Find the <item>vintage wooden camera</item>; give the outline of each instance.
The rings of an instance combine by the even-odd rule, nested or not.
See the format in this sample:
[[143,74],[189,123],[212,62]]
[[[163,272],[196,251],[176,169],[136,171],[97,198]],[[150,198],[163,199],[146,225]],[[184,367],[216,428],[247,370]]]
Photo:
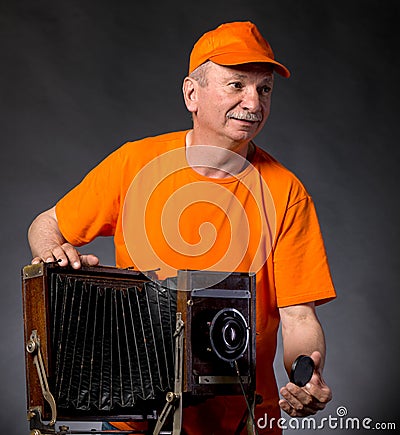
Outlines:
[[250,274],[179,270],[177,276],[161,281],[153,281],[140,272],[110,267],[61,268],[56,262],[25,266],[22,273],[28,414],[31,435],[79,433],[64,425],[56,428],[56,421],[105,420],[151,420],[152,434],[159,434],[167,422],[172,424],[171,434],[179,434],[182,420],[182,407],[215,395],[253,394],[255,386],[255,276]]

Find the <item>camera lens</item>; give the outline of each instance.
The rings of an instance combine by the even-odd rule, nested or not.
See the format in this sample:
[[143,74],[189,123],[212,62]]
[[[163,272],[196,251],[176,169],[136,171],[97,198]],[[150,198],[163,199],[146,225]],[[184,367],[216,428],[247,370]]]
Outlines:
[[237,310],[233,308],[226,308],[219,311],[214,317],[210,326],[210,340],[212,349],[219,358],[225,361],[231,362],[236,360],[244,354],[248,346],[249,332],[247,323],[243,315]]
[[228,349],[235,350],[239,348],[243,345],[243,326],[237,323],[237,321],[233,319],[229,319],[225,325],[223,326],[222,335],[224,343]]

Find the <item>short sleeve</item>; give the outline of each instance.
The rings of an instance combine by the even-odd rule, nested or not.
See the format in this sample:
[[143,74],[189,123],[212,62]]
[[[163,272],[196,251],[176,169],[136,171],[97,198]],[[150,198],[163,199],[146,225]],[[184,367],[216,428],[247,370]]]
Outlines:
[[120,208],[120,175],[123,171],[119,151],[118,150],[106,157],[100,164],[90,171],[80,183],[63,197],[56,205],[56,213],[60,230],[67,241],[76,246],[80,246],[84,244],[88,243],[98,236],[110,236],[114,235],[117,220]]
[[324,244],[314,204],[310,196],[305,196],[289,206],[286,211],[276,242],[273,253],[274,257],[274,276],[278,307],[293,305],[314,301],[318,304],[324,303],[336,296],[329,268]]

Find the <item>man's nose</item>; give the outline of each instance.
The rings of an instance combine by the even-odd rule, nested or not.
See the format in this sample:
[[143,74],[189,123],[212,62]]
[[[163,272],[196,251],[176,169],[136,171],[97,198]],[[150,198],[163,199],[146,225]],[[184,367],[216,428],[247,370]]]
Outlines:
[[260,97],[258,90],[256,87],[248,87],[243,94],[243,97],[241,103],[241,107],[253,113],[257,112],[261,110]]

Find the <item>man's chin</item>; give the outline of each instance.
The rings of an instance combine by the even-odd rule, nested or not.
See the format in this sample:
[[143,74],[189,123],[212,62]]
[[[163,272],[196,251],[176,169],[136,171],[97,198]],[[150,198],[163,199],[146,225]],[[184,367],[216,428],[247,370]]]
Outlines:
[[240,131],[239,133],[239,131],[232,134],[230,136],[231,141],[240,144],[248,143],[253,140],[256,136],[258,132]]
[[246,140],[250,141],[251,140],[257,135],[260,130],[258,122],[247,122],[245,123],[241,123],[235,126],[236,127],[232,129],[232,137],[236,137],[237,139],[238,140],[242,140],[240,141]]

